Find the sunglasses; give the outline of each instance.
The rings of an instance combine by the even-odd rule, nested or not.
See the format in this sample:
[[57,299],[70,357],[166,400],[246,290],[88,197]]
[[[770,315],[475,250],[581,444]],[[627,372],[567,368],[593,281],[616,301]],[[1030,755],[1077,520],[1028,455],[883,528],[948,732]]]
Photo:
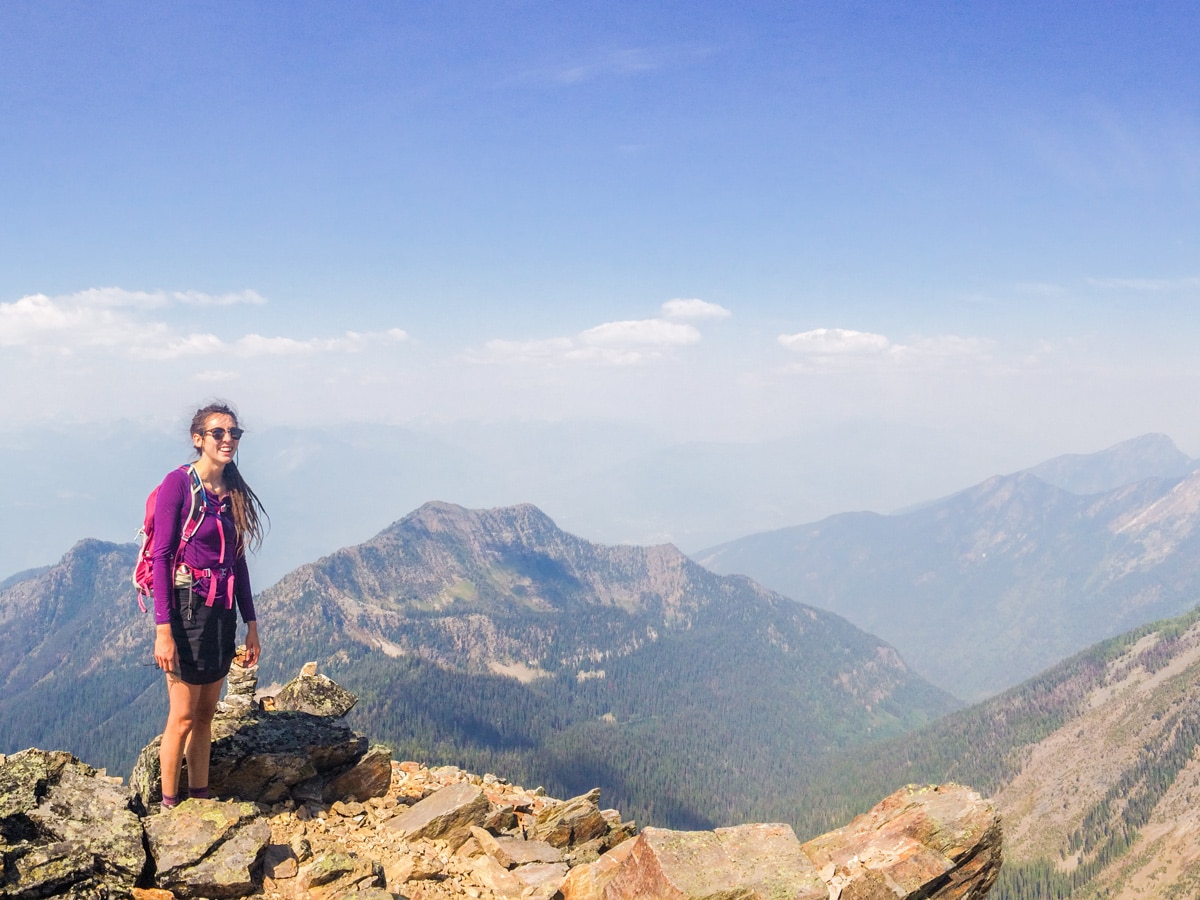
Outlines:
[[227,432],[231,440],[237,441],[240,440],[245,432],[241,427],[234,427],[227,430],[220,427],[206,430],[205,434],[209,434],[218,442],[224,440]]

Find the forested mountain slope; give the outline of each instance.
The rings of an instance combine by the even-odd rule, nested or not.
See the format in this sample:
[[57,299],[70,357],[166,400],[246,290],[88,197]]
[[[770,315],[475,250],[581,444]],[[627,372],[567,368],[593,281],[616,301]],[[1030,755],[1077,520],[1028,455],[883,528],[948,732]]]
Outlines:
[[30,747],[68,749],[89,764],[128,773],[140,749],[161,731],[166,712],[166,695],[162,674],[153,664],[153,620],[139,612],[130,578],[138,548],[87,539],[76,544],[56,565],[9,578],[0,589],[0,754]]
[[[355,720],[403,757],[467,765],[571,795],[601,785],[607,800],[647,823],[700,826],[754,820],[763,801],[805,777],[804,760],[926,723],[959,704],[912,674],[892,648],[830,613],[797,604],[742,577],[714,576],[672,547],[603,547],[565,533],[533,506],[474,512],[445,504],[428,504],[369,541],[298,569],[256,599],[265,649],[261,683],[289,676],[310,659],[361,696]],[[52,568],[17,579],[0,591],[0,753],[33,746],[69,749],[95,765],[126,774],[137,751],[160,731],[164,715],[162,677],[152,663],[152,622],[137,612],[129,577],[135,548],[84,540]]]
[[261,618],[288,639],[273,639],[265,675],[287,673],[312,658],[363,698],[358,712],[404,756],[450,759],[569,793],[600,784],[609,800],[646,821],[696,825],[751,820],[766,796],[800,776],[806,758],[921,725],[958,704],[913,675],[893,649],[832,614],[798,604],[740,577],[715,576],[672,547],[599,546],[566,533],[531,505],[477,512],[434,502],[424,506],[361,546],[348,548],[289,574],[260,598]]
[[1052,898],[1195,898],[1200,890],[1200,611],[1155,623],[1094,646],[1037,677],[980,704],[955,713],[914,734],[832,755],[814,768],[810,784],[776,808],[778,816],[792,814],[802,833],[815,833],[866,808],[881,786],[909,782],[959,780],[994,798],[1005,823],[1005,862],[1000,881],[990,896],[999,900],[1048,900]]

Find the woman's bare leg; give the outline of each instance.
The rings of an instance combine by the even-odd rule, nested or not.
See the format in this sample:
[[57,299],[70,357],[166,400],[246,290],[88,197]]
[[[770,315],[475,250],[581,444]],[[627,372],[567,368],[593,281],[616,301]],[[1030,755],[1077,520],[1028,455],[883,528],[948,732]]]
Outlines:
[[224,681],[223,680],[199,686],[190,734],[184,749],[185,758],[187,759],[189,787],[208,788],[211,744],[211,725],[221,693]]
[[168,716],[161,740],[159,752],[162,794],[168,797],[178,797],[181,761],[193,727],[196,703],[194,696],[199,694],[200,686],[188,684],[169,671],[166,676],[169,704]]

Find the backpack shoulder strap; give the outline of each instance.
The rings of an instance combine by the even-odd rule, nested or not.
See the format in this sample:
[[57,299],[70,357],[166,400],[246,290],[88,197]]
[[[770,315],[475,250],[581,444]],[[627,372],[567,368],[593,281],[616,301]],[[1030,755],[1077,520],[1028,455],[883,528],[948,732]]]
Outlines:
[[194,465],[190,464],[185,467],[188,475],[190,490],[190,505],[187,517],[181,530],[181,545],[191,539],[199,528],[205,516],[206,508],[203,483]]

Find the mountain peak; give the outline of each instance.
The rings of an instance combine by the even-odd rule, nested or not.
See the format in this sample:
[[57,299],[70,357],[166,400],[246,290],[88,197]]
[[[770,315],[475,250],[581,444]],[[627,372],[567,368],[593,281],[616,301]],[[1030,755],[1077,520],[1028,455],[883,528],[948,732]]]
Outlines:
[[1169,436],[1159,433],[1150,433],[1121,442],[1097,453],[1061,455],[1024,471],[1060,488],[1082,495],[1099,493],[1150,478],[1168,478],[1179,477],[1192,471],[1198,463],[1180,451]]

